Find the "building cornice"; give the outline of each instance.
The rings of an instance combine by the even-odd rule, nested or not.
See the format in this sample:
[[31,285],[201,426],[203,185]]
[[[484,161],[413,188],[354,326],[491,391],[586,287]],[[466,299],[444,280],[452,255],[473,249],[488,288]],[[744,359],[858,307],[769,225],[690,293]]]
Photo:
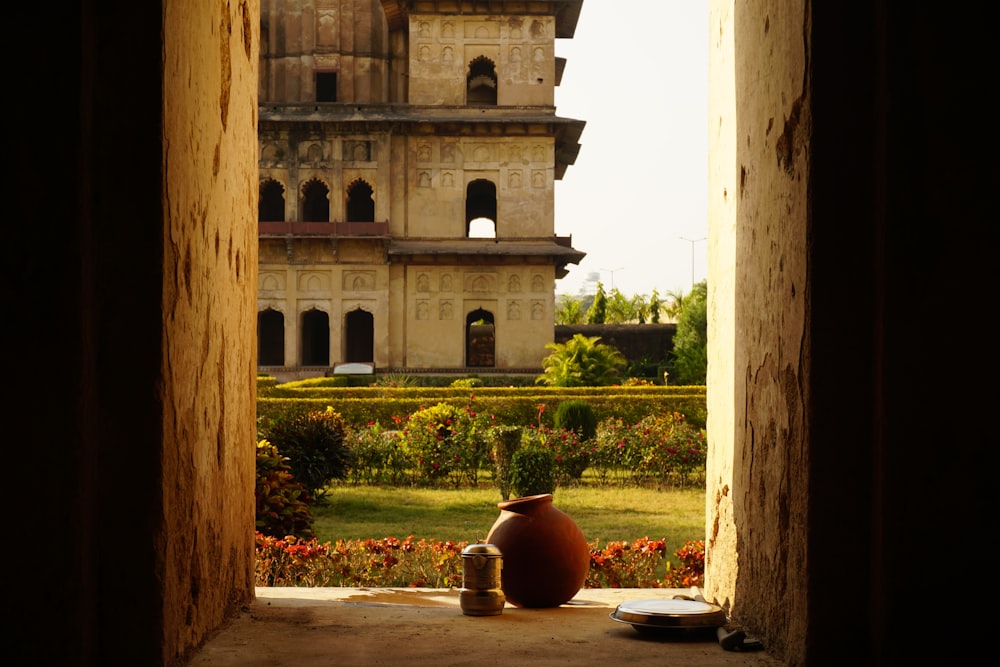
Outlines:
[[555,38],[568,39],[574,36],[582,6],[584,0],[381,0],[382,5],[390,30],[402,30],[406,28],[408,17],[410,13],[452,15],[542,15],[555,17],[556,29]]

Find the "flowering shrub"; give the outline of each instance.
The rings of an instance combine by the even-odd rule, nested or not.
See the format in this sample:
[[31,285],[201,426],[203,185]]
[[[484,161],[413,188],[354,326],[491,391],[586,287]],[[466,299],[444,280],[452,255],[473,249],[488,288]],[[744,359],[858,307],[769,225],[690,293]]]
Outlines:
[[[348,428],[345,437],[345,442],[353,451],[353,464],[348,473],[348,480],[354,484],[381,484],[400,485],[407,481],[415,467],[416,462],[404,446],[402,430],[394,429],[386,429],[376,421],[372,421],[364,428]],[[394,416],[393,420],[397,426],[402,423],[402,419]]]
[[637,439],[640,473],[661,484],[676,483],[682,485],[690,480],[692,473],[704,471],[707,455],[707,449],[704,434],[688,424],[682,414],[676,412],[649,416],[641,420],[632,431]]
[[[404,540],[391,537],[381,539],[353,540],[319,543],[314,539],[269,537],[257,532],[255,580],[256,586],[310,586],[454,588],[462,585],[462,552],[468,542],[417,540],[411,535]],[[644,537],[632,542],[608,542],[603,549],[595,542],[590,545],[590,568],[584,588],[689,588],[703,585],[704,545],[702,541],[689,541],[674,554],[679,560],[678,567],[665,558],[665,541]]]
[[675,569],[668,563],[665,579],[667,587],[680,588],[702,586],[704,582],[704,542],[700,540],[687,541],[683,547],[674,553],[681,565]]
[[256,447],[256,481],[255,486],[256,530],[266,535],[295,535],[306,537],[313,537],[312,523],[314,518],[310,506],[312,498],[302,484],[293,479],[287,459],[279,453],[276,447],[266,440],[260,440]]
[[320,544],[315,539],[304,540],[289,536],[282,539],[256,534],[256,586],[418,587],[439,588],[460,587],[462,582],[461,552],[469,542],[415,540],[412,535],[403,540],[392,537],[362,540],[338,540],[332,545],[328,542]]
[[555,459],[555,480],[556,486],[565,486],[579,480],[590,463],[590,448],[582,442],[579,436],[574,430],[563,428],[555,428],[544,425],[532,425],[522,431],[522,447],[534,447],[551,451]]
[[623,486],[630,481],[637,463],[634,459],[635,455],[635,447],[633,443],[632,427],[619,418],[610,418],[599,422],[590,456],[590,464],[600,484],[616,484]]
[[590,567],[585,583],[586,588],[684,588],[703,585],[704,559],[704,545],[702,541],[689,541],[674,554],[681,563],[676,569],[671,561],[665,559],[666,545],[664,540],[654,540],[643,536],[631,543],[620,541],[609,541],[602,550],[595,543],[591,544]]
[[409,416],[402,434],[403,449],[415,463],[420,479],[432,482],[448,479],[455,487],[463,483],[478,484],[478,472],[484,468],[488,460],[488,431],[490,423],[472,409],[473,395],[468,405],[462,408],[442,402],[428,408],[422,408]]
[[600,483],[675,485],[703,484],[707,450],[704,432],[690,425],[681,413],[673,412],[648,416],[632,425],[615,418],[604,420],[598,426],[594,447],[591,453],[591,465]]

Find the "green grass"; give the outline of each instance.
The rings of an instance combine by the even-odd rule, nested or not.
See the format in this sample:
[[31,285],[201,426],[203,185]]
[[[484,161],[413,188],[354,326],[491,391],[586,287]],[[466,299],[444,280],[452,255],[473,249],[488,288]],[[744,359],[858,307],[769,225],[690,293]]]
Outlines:
[[[447,489],[401,488],[339,485],[329,489],[323,504],[314,507],[314,529],[320,542],[334,542],[339,539],[379,539],[390,536],[403,539],[410,535],[418,539],[476,543],[484,541],[499,512],[496,504],[502,500],[496,488]],[[705,489],[654,490],[650,489],[582,486],[557,489],[554,495],[554,505],[575,520],[589,542],[630,541],[643,537],[666,540],[668,553],[673,553],[688,540],[703,540],[705,536]]]

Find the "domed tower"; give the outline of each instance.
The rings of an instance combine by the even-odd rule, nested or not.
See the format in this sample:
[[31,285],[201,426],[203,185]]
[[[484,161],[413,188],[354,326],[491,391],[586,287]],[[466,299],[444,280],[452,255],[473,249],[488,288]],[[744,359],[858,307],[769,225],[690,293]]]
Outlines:
[[274,0],[263,4],[259,112],[260,166],[259,367],[272,374],[293,378],[335,372],[344,364],[364,364],[384,372],[537,373],[553,334],[555,280],[585,255],[554,233],[554,183],[575,160],[585,122],[557,117],[553,96],[564,62],[555,57],[555,38],[572,38],[583,0],[536,2],[382,0]]

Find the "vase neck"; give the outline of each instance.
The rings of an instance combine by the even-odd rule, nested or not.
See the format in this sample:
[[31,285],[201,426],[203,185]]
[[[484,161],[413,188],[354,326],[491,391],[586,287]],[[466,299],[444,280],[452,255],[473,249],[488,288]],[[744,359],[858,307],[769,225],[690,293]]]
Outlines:
[[522,514],[533,510],[544,505],[552,503],[553,496],[550,492],[546,494],[542,494],[517,498],[499,503],[498,507],[503,510]]

